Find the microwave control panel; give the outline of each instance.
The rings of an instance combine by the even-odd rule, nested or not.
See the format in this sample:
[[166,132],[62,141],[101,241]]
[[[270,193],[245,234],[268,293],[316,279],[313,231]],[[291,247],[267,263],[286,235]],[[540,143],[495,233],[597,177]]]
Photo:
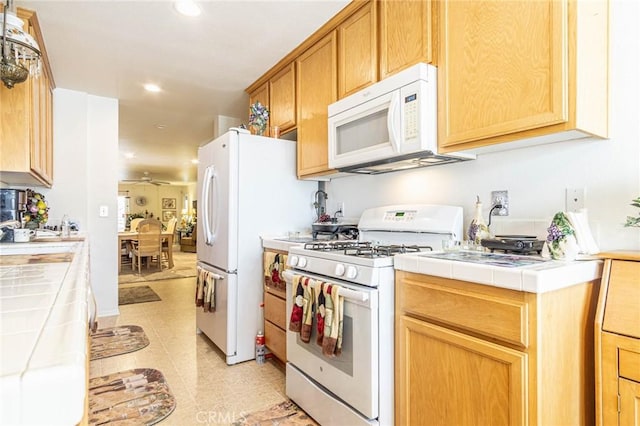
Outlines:
[[418,94],[415,92],[408,95],[404,96],[403,104],[404,114],[404,140],[407,140],[415,138],[418,136],[418,119],[419,107]]

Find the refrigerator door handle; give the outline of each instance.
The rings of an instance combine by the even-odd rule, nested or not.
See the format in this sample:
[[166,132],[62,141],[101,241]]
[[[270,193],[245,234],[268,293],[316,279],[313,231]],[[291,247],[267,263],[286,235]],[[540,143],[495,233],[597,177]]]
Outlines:
[[214,190],[218,191],[218,182],[214,167],[209,165],[205,171],[202,199],[204,200],[203,208],[205,241],[206,245],[212,245],[216,238],[218,223],[219,211],[219,203],[214,199],[216,212],[215,213],[215,223],[213,229],[212,228],[210,206],[211,184],[214,183]]

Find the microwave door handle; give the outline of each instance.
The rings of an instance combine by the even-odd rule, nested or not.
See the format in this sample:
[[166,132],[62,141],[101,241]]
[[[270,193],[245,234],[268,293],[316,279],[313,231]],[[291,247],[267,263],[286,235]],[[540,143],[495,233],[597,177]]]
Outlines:
[[390,101],[388,114],[387,119],[387,124],[389,135],[389,140],[393,149],[395,153],[400,153],[400,145],[401,139],[398,133],[400,121],[400,95],[399,90],[393,93]]

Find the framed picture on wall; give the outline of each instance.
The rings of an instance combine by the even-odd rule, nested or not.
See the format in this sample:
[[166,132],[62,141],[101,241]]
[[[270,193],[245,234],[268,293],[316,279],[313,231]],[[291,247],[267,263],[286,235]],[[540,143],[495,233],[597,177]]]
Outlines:
[[169,210],[170,209],[176,209],[176,199],[174,198],[162,198],[162,207],[163,211],[165,209]]
[[173,218],[176,217],[176,211],[174,210],[163,210],[162,213],[162,220],[163,222],[167,222]]

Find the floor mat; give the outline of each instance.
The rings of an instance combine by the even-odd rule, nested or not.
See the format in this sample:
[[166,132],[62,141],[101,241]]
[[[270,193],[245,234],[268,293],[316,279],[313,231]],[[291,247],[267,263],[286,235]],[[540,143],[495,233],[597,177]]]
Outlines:
[[160,301],[162,299],[148,286],[138,286],[134,287],[120,287],[118,290],[119,295],[119,300],[118,304],[122,305],[140,303],[156,301]]
[[102,329],[98,329],[91,337],[91,355],[90,359],[93,360],[119,355],[139,350],[149,345],[149,340],[144,331],[141,327],[133,325],[122,326]]
[[232,424],[234,426],[270,426],[274,425],[287,426],[318,426],[318,424],[301,409],[296,404],[291,401],[285,401],[267,409],[251,413],[247,415],[241,420]]
[[170,390],[162,373],[158,370],[146,368],[128,370],[96,378],[89,379],[89,424],[96,425],[103,425],[113,423],[117,425],[153,425],[164,419],[173,412],[176,406],[176,401]]

